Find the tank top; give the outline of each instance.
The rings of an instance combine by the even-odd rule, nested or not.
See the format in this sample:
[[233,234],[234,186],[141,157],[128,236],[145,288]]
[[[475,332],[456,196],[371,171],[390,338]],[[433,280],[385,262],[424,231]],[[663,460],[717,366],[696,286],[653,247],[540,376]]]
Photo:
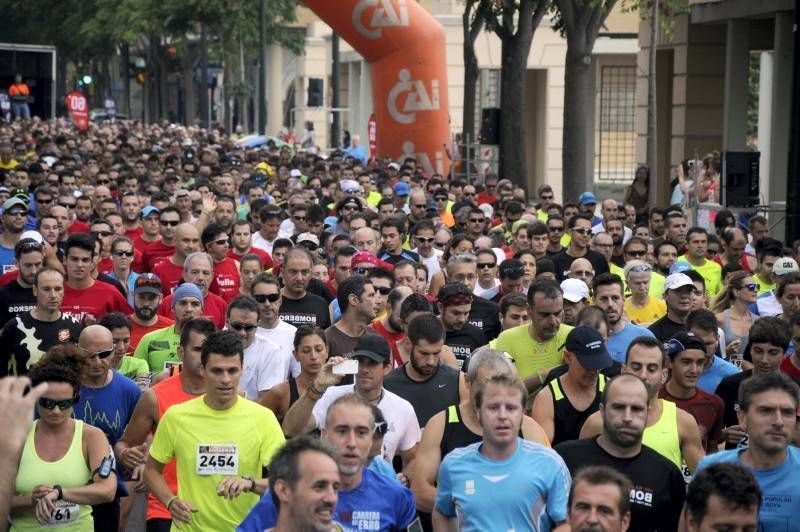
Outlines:
[[643,436],[642,443],[646,445],[674,463],[678,468],[682,470],[683,457],[680,445],[680,440],[678,431],[677,414],[677,408],[675,404],[671,402],[660,399],[662,407],[662,412],[658,421],[651,426],[645,428]]
[[[732,328],[730,316],[730,308],[723,310],[723,325],[722,329],[725,335],[725,342],[728,344],[737,339],[741,340],[740,347],[736,352],[729,355],[732,361],[738,361],[737,365],[741,366],[741,360],[746,346],[748,342],[748,335],[739,335],[735,334]],[[751,312],[748,311],[751,319],[751,323],[755,321],[758,317]]]
[[[25,442],[16,479],[16,493],[30,494],[36,485],[59,485],[65,488],[86,486],[91,478],[91,473],[83,452],[83,437],[84,421],[74,420],[74,431],[71,443],[66,453],[61,459],[50,462],[41,459],[36,452],[34,439],[39,420],[35,420]],[[86,505],[71,504],[67,501],[57,501],[57,509],[51,517],[51,524],[47,527],[65,531],[93,531],[92,507]],[[37,531],[42,529],[35,516],[35,507],[12,511],[12,520],[11,531]]]
[[548,384],[553,397],[554,429],[553,445],[566,441],[579,439],[581,428],[590,415],[597,411],[601,402],[602,394],[606,384],[606,376],[599,373],[595,397],[591,404],[583,411],[577,410],[563,391],[558,378],[551,380]]
[[[465,447],[471,444],[482,441],[482,436],[471,431],[463,422],[459,405],[450,405],[446,411],[446,418],[440,446],[441,459],[443,460],[445,456],[455,449]],[[522,429],[520,426],[519,436],[523,438]]]
[[[160,382],[151,388],[156,396],[158,420],[160,420],[168,408],[173,405],[182,403],[197,397],[184,391],[182,385],[179,366],[173,366],[170,370],[177,367],[176,374]],[[146,520],[155,519],[171,519],[171,514],[164,506],[152,493],[148,493]],[[177,494],[177,477],[176,464],[173,458],[163,469],[163,475],[172,492]]]
[[290,395],[289,398],[289,408],[298,400],[300,395],[299,392],[296,380],[291,374],[288,378],[288,383]]

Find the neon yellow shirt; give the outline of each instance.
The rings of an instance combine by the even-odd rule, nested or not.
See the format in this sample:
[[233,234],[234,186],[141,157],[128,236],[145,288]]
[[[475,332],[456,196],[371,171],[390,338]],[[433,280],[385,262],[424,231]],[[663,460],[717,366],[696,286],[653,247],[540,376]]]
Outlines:
[[622,282],[623,286],[623,293],[627,295],[629,294],[629,291],[623,268],[620,267],[613,263],[609,262],[608,264],[609,268],[609,273],[618,275]]
[[706,291],[709,296],[713,297],[722,289],[721,266],[715,262],[705,259],[703,264],[701,266],[697,266],[688,261],[688,260],[685,254],[678,259],[687,262],[691,267],[691,268],[701,274],[705,281]]
[[551,368],[563,362],[563,346],[566,340],[566,336],[574,327],[562,323],[554,337],[546,342],[537,342],[530,336],[528,323],[503,331],[497,339],[496,349],[507,352],[514,359],[520,378],[525,379],[538,371]]
[[626,299],[624,305],[625,311],[632,323],[646,327],[666,315],[667,309],[665,301],[650,296],[647,303],[644,307],[633,307],[631,303],[631,298]]
[[758,274],[753,275],[754,282],[760,285],[757,295],[761,296],[761,294],[769,292],[775,289],[776,284],[772,284],[768,283],[760,278]]
[[661,274],[657,272],[653,271],[651,274],[649,289],[649,295],[659,299],[663,299],[664,295],[664,287],[666,278]]
[[144,335],[140,341],[134,353],[134,358],[146,360],[149,367],[150,371],[159,372],[163,370],[167,361],[178,362],[180,360],[177,355],[177,348],[180,342],[180,334],[177,333],[173,324],[165,328],[153,331]]
[[222,531],[233,530],[239,525],[259,499],[255,493],[244,493],[231,500],[218,496],[215,490],[220,481],[227,476],[248,476],[262,479],[262,468],[267,467],[274,453],[284,445],[285,441],[281,428],[271,410],[240,397],[230,409],[220,411],[210,408],[202,397],[169,407],[159,423],[149,453],[157,461],[164,464],[176,459],[179,498],[191,503],[198,511],[192,515],[192,526],[176,528],[173,522],[172,530]]

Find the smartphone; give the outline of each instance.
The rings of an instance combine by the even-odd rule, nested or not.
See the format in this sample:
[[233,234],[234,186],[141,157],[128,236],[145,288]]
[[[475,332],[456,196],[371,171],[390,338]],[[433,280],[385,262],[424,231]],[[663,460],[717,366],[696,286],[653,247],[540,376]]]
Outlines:
[[358,371],[358,360],[346,360],[332,367],[332,373],[337,375],[356,374]]

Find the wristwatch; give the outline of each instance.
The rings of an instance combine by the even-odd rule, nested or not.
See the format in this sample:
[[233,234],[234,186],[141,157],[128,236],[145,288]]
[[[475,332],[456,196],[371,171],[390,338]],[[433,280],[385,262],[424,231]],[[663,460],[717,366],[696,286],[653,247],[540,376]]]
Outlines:
[[256,487],[256,483],[254,478],[250,476],[242,476],[243,479],[251,482],[251,485],[248,487],[246,491],[250,492],[254,492]]

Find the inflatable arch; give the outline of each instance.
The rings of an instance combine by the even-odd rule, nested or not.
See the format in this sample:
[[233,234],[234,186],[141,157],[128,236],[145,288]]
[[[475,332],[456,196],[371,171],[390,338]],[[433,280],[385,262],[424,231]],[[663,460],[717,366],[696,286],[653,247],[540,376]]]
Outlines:
[[414,156],[426,171],[445,175],[449,170],[447,147],[450,143],[448,92],[444,28],[415,0],[304,0],[304,4],[314,12],[366,59],[371,68],[373,103],[377,126],[377,154],[401,161],[406,156]]

